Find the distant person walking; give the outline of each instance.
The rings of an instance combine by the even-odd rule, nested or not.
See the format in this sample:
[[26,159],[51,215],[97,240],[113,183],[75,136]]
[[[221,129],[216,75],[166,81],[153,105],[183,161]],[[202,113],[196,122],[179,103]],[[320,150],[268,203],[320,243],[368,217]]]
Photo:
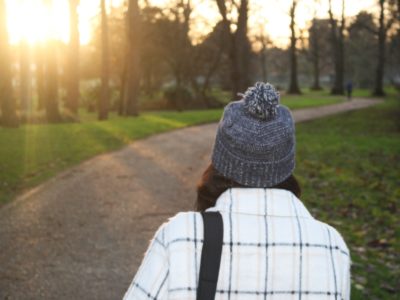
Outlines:
[[217,132],[210,165],[205,171],[197,189],[197,212],[180,212],[160,227],[152,240],[139,269],[124,297],[128,300],[163,299],[187,300],[238,299],[248,300],[273,298],[278,299],[350,299],[350,253],[341,235],[332,227],[314,218],[301,201],[301,189],[293,173],[295,165],[295,130],[294,121],[288,108],[279,104],[280,95],[271,84],[258,82],[244,93],[241,100],[229,103],[225,108]]
[[347,98],[349,101],[353,99],[352,98],[353,84],[351,80],[349,80],[348,82],[347,80],[346,86]]

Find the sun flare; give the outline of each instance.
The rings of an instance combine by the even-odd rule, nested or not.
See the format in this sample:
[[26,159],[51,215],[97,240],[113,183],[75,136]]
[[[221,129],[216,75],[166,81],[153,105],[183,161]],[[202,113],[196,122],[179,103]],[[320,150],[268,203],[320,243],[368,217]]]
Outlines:
[[[50,39],[56,39],[67,43],[69,39],[69,7],[68,0],[6,0],[8,29],[11,43],[16,44],[23,40],[32,44]],[[277,45],[282,46],[287,45],[290,32],[288,27],[289,23],[288,9],[292,0],[253,0],[251,4],[251,12],[249,20],[250,34],[259,34],[253,31],[261,25]],[[194,7],[193,17],[198,21],[193,23],[192,32],[194,39],[211,31],[215,22],[220,18],[215,2],[211,1],[208,2],[198,2]],[[88,44],[91,38],[94,19],[98,16],[100,0],[81,0],[78,7],[80,40],[82,44]],[[314,14],[320,17],[327,17],[327,1],[319,1],[318,11],[312,11],[310,7],[316,7],[314,1],[301,1],[298,10],[297,23],[300,28],[306,28],[308,22]],[[361,10],[370,10],[376,0],[366,0],[364,1],[350,1],[346,3],[346,15],[354,15]],[[106,0],[107,7],[122,5],[125,0]],[[149,0],[152,5],[164,6],[170,0]],[[340,13],[341,1],[333,1],[334,13]]]

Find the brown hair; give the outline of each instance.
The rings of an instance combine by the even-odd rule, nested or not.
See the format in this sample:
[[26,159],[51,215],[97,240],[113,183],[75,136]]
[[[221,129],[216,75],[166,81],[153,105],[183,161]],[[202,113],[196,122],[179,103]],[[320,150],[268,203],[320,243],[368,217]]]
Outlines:
[[[211,163],[204,172],[199,183],[197,187],[197,194],[196,211],[203,211],[210,207],[214,206],[216,201],[221,194],[225,191],[230,188],[238,187],[245,188],[250,186],[245,186],[221,175],[214,167]],[[298,197],[302,196],[301,195],[301,189],[299,184],[297,180],[294,175],[290,175],[287,179],[271,188],[275,188],[284,189],[290,191]]]

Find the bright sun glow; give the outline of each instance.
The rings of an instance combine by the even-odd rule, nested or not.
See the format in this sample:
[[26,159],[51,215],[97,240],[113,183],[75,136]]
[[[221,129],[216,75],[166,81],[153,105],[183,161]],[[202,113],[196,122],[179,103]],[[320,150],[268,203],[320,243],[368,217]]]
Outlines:
[[[6,0],[8,29],[10,36],[10,42],[16,44],[22,40],[26,40],[30,43],[52,39],[57,39],[68,43],[69,37],[69,7],[68,0],[55,0],[51,1],[35,0]],[[86,44],[90,41],[93,19],[99,14],[100,0],[81,0],[78,7],[80,40],[82,44]],[[120,5],[124,0],[106,0],[107,7]]]
[[[68,0],[6,0],[7,10],[7,20],[11,43],[15,44],[22,40],[27,40],[30,44],[52,38],[68,42],[69,38],[69,9]],[[249,23],[250,33],[257,34],[260,29],[269,34],[273,41],[278,45],[282,46],[288,44],[289,30],[289,21],[288,10],[292,0],[250,0],[251,8]],[[192,16],[197,19],[193,24],[191,33],[193,37],[203,35],[211,30],[219,16],[215,1],[201,1],[196,5]],[[86,44],[90,41],[93,21],[99,13],[100,0],[81,0],[78,8],[80,39],[82,44]],[[315,13],[319,17],[327,17],[327,0],[321,0],[319,5],[314,1],[301,0],[298,6],[297,23],[300,28],[306,28],[308,22]],[[346,15],[353,16],[361,10],[369,10],[374,7],[375,0],[353,1],[346,1]],[[125,0],[106,0],[107,7],[121,5]],[[341,1],[333,1],[334,12],[339,14]],[[150,3],[161,6],[169,0],[151,0]],[[52,3],[47,5],[43,3]]]

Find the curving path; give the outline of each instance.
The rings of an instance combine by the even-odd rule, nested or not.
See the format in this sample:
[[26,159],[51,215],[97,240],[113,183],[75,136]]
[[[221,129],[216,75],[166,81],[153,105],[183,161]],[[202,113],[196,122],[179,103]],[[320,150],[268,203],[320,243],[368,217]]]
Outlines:
[[[209,124],[175,131],[150,137],[133,143],[119,151],[97,156],[60,174],[54,178],[22,195],[0,209],[0,299],[120,299],[127,288],[140,262],[149,240],[158,226],[178,211],[192,209],[195,199],[195,188],[198,179],[209,161],[209,156],[217,124]],[[294,116],[298,122],[373,105],[379,102],[375,100],[358,100],[329,106],[295,111]]]

